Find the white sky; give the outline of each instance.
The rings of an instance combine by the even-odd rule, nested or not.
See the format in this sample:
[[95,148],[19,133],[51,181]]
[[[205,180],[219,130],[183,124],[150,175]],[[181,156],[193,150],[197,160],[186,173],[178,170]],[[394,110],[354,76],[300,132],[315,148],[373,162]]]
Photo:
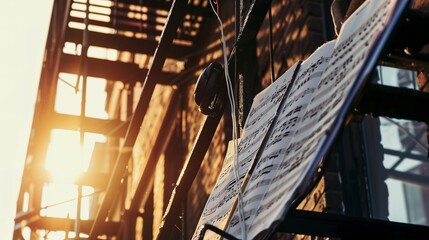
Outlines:
[[35,102],[43,55],[52,8],[53,0],[0,0],[0,82],[0,154],[0,239],[12,239],[16,203],[28,141],[34,109]]

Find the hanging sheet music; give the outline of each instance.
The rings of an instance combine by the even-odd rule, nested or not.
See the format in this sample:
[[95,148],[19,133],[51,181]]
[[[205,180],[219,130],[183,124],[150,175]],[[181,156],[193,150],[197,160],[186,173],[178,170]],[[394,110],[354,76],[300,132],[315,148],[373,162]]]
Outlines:
[[[236,203],[236,199],[239,189],[243,184],[243,180],[254,160],[264,138],[278,110],[281,100],[286,92],[288,86],[289,86],[298,64],[298,63],[293,66],[268,88],[259,93],[254,99],[248,117],[246,121],[241,139],[238,145],[238,161],[239,163],[238,170],[240,181],[238,184],[234,173],[233,144],[232,140],[229,144],[227,153],[220,174],[214,187],[207,201],[196,230],[192,239],[197,239],[203,224],[210,224],[220,229],[224,229],[231,216],[230,214]],[[218,235],[208,231],[204,239],[221,239]]]
[[[385,1],[372,0],[364,3],[344,24],[337,39],[322,45],[301,65],[295,79],[287,81],[279,79],[255,98],[239,147],[240,175],[243,197],[246,232],[248,239],[266,239],[278,224],[283,221],[293,201],[307,193],[318,168],[344,122],[352,103],[363,86],[367,77],[374,67],[383,47],[391,33],[401,14],[408,5],[408,1],[389,0]],[[237,195],[234,191],[234,198],[230,200],[231,208],[226,215],[225,226],[217,226],[235,236],[242,236],[238,212],[236,207]],[[278,89],[287,89],[291,83],[287,96],[278,96]],[[202,218],[199,225],[206,222],[213,223]],[[241,180],[247,172],[246,181]],[[286,72],[291,76],[293,71]],[[266,99],[277,99],[271,102]],[[233,186],[237,183],[230,181]]]
[[[332,41],[322,46],[301,65],[292,86],[290,93],[280,108],[278,117],[275,121],[265,146],[260,146],[264,149],[253,171],[249,173],[250,177],[243,194],[244,209],[247,231],[250,237],[253,230],[252,222],[266,207],[261,205],[266,197],[267,191],[271,194],[273,190],[270,187],[273,183],[276,171],[280,168],[294,169],[298,163],[288,163],[286,167],[282,162],[285,157],[288,145],[292,142],[296,133],[303,130],[299,124],[310,102],[311,97],[315,91],[320,78],[329,60],[336,42]],[[237,210],[232,217],[228,232],[235,236],[240,236],[241,232]]]

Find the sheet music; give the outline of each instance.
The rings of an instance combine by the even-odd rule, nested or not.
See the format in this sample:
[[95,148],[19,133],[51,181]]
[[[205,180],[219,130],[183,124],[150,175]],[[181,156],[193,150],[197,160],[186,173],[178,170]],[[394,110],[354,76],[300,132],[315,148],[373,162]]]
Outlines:
[[[363,65],[389,20],[397,1],[368,1],[363,5],[346,21],[336,42],[334,50],[325,70],[322,75],[314,90],[304,112],[297,113],[297,126],[294,130],[292,139],[283,139],[281,155],[272,160],[278,165],[275,175],[272,179],[268,190],[263,197],[257,209],[248,234],[250,239],[254,238],[257,234],[269,229],[273,223],[282,219],[290,206],[291,202],[296,196],[298,188],[303,184],[303,180],[313,174],[322,156],[318,156],[318,151],[324,143],[324,139],[330,132],[342,106],[360,72],[364,66]],[[292,100],[292,95],[282,112],[288,113],[297,107]],[[280,128],[281,124],[276,126]]]
[[[291,68],[269,87],[260,92],[254,99],[247,119],[245,125],[241,139],[238,145],[238,156],[239,168],[238,168],[240,183],[237,184],[233,167],[234,162],[233,158],[234,154],[232,141],[230,142],[224,163],[217,181],[207,202],[199,221],[198,226],[194,234],[192,239],[197,239],[203,225],[207,223],[215,226],[221,229],[225,229],[227,221],[230,219],[230,212],[233,207],[238,193],[238,189],[242,186],[243,180],[249,169],[272,122],[278,110],[281,101],[292,79],[293,74],[298,64],[298,63],[291,67]],[[203,239],[221,239],[218,235],[208,231]]]
[[[244,177],[256,159],[257,163],[245,184],[243,198],[248,239],[265,236],[275,224],[283,219],[293,201],[301,191],[305,189],[304,185],[315,172],[324,154],[322,149],[326,149],[327,139],[332,139],[331,131],[335,134],[338,127],[344,120],[346,102],[353,98],[356,93],[356,80],[361,78],[359,74],[367,75],[370,67],[363,65],[377,57],[373,52],[380,53],[378,41],[394,13],[395,6],[405,4],[396,0],[380,1],[366,1],[343,25],[338,39],[323,45],[302,64],[285,102],[281,102],[293,75],[296,64],[269,87],[255,97],[238,147],[239,171],[240,182],[236,183],[232,165],[233,154],[228,154],[217,183],[207,203],[199,224],[209,223],[223,229],[228,225],[227,231],[233,235],[240,236],[240,227],[238,214],[234,206],[236,199],[238,186],[242,186]],[[205,239],[219,239],[219,237],[206,235]],[[268,133],[267,140],[261,147],[264,138]],[[255,159],[259,150],[261,155]]]
[[[261,146],[263,149],[261,156],[258,161],[243,194],[244,209],[246,222],[247,232],[253,229],[252,224],[261,203],[271,183],[276,171],[280,166],[284,155],[286,154],[284,146],[290,142],[294,133],[298,128],[297,124],[301,118],[308,104],[315,89],[332,53],[335,42],[333,41],[325,44],[321,47],[301,65],[289,95],[287,97],[288,101],[282,103],[288,103],[288,106],[281,106],[280,113],[275,123],[275,127],[271,133],[265,146]],[[239,236],[240,228],[237,209],[231,220],[228,231],[231,235]]]
[[[235,183],[235,178],[232,172],[234,163],[233,160],[234,151],[233,147],[234,147],[233,141],[229,141],[226,156],[220,173],[214,188],[213,189],[205,206],[202,214],[198,223],[198,226],[192,238],[194,240],[198,239],[198,236],[201,231],[203,224],[207,223],[215,226],[219,228],[223,228],[226,225],[229,213],[230,213],[234,198],[236,195],[234,183]],[[220,239],[216,233],[215,235],[212,231],[207,231],[204,239]]]
[[[296,63],[278,79],[268,87],[255,96],[247,119],[244,126],[241,140],[238,147],[240,167],[240,173],[247,174],[251,162],[253,162],[255,156],[277,112],[284,95],[292,79],[295,70],[299,63]],[[242,170],[240,165],[245,165],[246,167]]]

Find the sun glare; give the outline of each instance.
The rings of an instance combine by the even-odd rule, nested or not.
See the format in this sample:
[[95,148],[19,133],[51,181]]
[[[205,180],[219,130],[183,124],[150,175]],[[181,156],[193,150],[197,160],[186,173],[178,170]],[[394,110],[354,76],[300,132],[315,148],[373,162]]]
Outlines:
[[[81,132],[77,130],[53,129],[50,134],[50,141],[48,147],[45,165],[45,169],[50,178],[50,182],[44,185],[42,195],[42,203],[40,212],[40,216],[76,219],[78,209],[77,198],[80,190],[82,196],[80,212],[80,219],[85,220],[91,218],[91,202],[95,193],[94,188],[86,186],[79,188],[76,184],[76,179],[87,171],[94,157],[93,155],[96,144],[105,143],[107,140],[105,135],[87,132],[83,133],[83,144],[81,144]],[[79,82],[77,75],[64,73],[60,73],[58,83],[54,108],[56,113],[79,116],[81,114],[82,88],[82,78]],[[108,115],[105,108],[107,95],[106,91],[107,81],[101,78],[87,77],[87,94],[85,110],[85,117],[89,117],[101,119],[107,119]],[[75,237],[74,226],[70,226],[68,231],[39,232],[38,235],[47,237],[49,239],[63,239],[66,237]],[[79,236],[84,237],[84,233]]]
[[[80,132],[69,130],[55,129],[51,131],[51,137],[46,162],[46,169],[64,177],[71,175],[76,176],[76,174],[86,170],[90,160],[95,142],[105,142],[106,138],[102,134],[89,133],[85,133],[83,150],[81,149],[80,142]],[[77,81],[77,76],[71,74],[61,73],[58,85],[55,103],[55,111],[59,113],[74,115],[80,115],[81,109],[81,101],[82,95],[80,90],[76,91],[71,86],[75,85]],[[86,101],[86,111],[85,116],[103,119],[109,118],[105,110],[106,94],[105,90],[106,86],[106,80],[99,78],[88,78],[87,87],[87,96],[91,96]],[[82,82],[81,80],[78,89],[82,89]],[[83,167],[78,168],[79,164]]]
[[53,181],[62,182],[73,183],[76,177],[80,174],[88,170],[88,168],[96,142],[104,142],[107,140],[103,135],[90,133],[85,133],[85,138],[83,148],[83,150],[80,145],[80,133],[76,131],[57,129],[51,131],[51,141],[49,145],[45,166],[51,176]]
[[[51,129],[44,167],[46,180],[43,186],[40,210],[40,215],[46,217],[62,218],[75,219],[87,220],[93,218],[94,212],[94,202],[99,196],[99,190],[89,186],[78,186],[77,182],[84,184],[81,180],[91,178],[79,178],[93,171],[105,172],[107,169],[97,169],[102,157],[98,151],[107,151],[103,147],[107,141],[106,135],[88,132],[81,132],[75,125],[75,129]],[[75,74],[59,72],[54,107],[55,113],[61,115],[70,115],[78,120],[82,110],[82,102],[83,78]],[[86,80],[86,94],[84,118],[93,118],[104,120],[109,118],[106,108],[107,91],[109,82],[105,79],[88,76]],[[60,239],[77,237],[73,224],[64,231],[46,231],[42,230],[35,232],[28,228],[23,228],[22,233],[25,239]],[[118,50],[93,46],[89,46],[88,57],[118,62],[120,54]],[[98,21],[109,21],[110,6],[105,6],[106,1],[100,1],[100,7],[91,8],[90,19]],[[80,57],[82,49],[82,44],[66,42],[62,53]],[[89,25],[89,31],[113,34],[116,30],[104,27]],[[30,194],[24,193],[24,210],[30,210]],[[72,16],[83,18],[81,9],[73,9]],[[70,27],[83,29],[82,23],[70,22]],[[73,4],[74,8],[83,7],[78,4]],[[84,233],[80,233],[80,237],[86,237]],[[80,205],[78,202],[79,196],[81,196]],[[77,2],[87,2],[78,0]]]
[[[44,185],[43,191],[42,204],[42,208],[40,214],[41,216],[52,217],[66,218],[75,219],[77,210],[77,187],[76,185],[56,183],[50,183]],[[85,197],[87,198],[83,198],[82,204],[81,215],[81,219],[85,220],[89,219],[90,197]],[[83,187],[82,190],[84,196],[93,194],[95,190],[91,187]]]
[[[88,169],[88,168],[94,148],[95,142],[106,142],[105,136],[93,133],[84,133],[84,142],[82,147],[80,141],[80,132],[76,131],[59,129],[52,130],[45,165],[53,180],[63,182],[73,182],[76,177]],[[64,73],[60,73],[59,78],[55,102],[55,111],[59,113],[73,115],[80,115],[81,111],[82,89],[82,81],[80,81],[76,92],[76,86],[78,83],[77,75]],[[107,82],[105,79],[88,77],[87,86],[87,96],[85,110],[85,116],[103,119],[107,119],[108,115],[105,109],[106,104],[106,86]]]

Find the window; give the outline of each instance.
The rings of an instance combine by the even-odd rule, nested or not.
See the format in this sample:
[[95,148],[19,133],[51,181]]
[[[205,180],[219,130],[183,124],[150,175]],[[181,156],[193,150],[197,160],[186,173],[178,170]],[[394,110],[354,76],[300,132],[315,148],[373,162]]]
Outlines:
[[[387,219],[399,222],[425,225],[429,225],[429,179],[428,140],[428,127],[426,123],[402,119],[395,119],[382,116],[377,118],[366,117],[362,125],[364,130],[365,150],[367,157],[368,182],[372,216],[375,218]],[[384,67],[379,67],[378,72],[380,77],[378,84],[418,90],[415,72],[406,70]],[[377,140],[377,135],[373,131],[379,131],[380,140]],[[383,209],[383,204],[387,204],[387,209]],[[385,192],[383,188],[388,188]]]

